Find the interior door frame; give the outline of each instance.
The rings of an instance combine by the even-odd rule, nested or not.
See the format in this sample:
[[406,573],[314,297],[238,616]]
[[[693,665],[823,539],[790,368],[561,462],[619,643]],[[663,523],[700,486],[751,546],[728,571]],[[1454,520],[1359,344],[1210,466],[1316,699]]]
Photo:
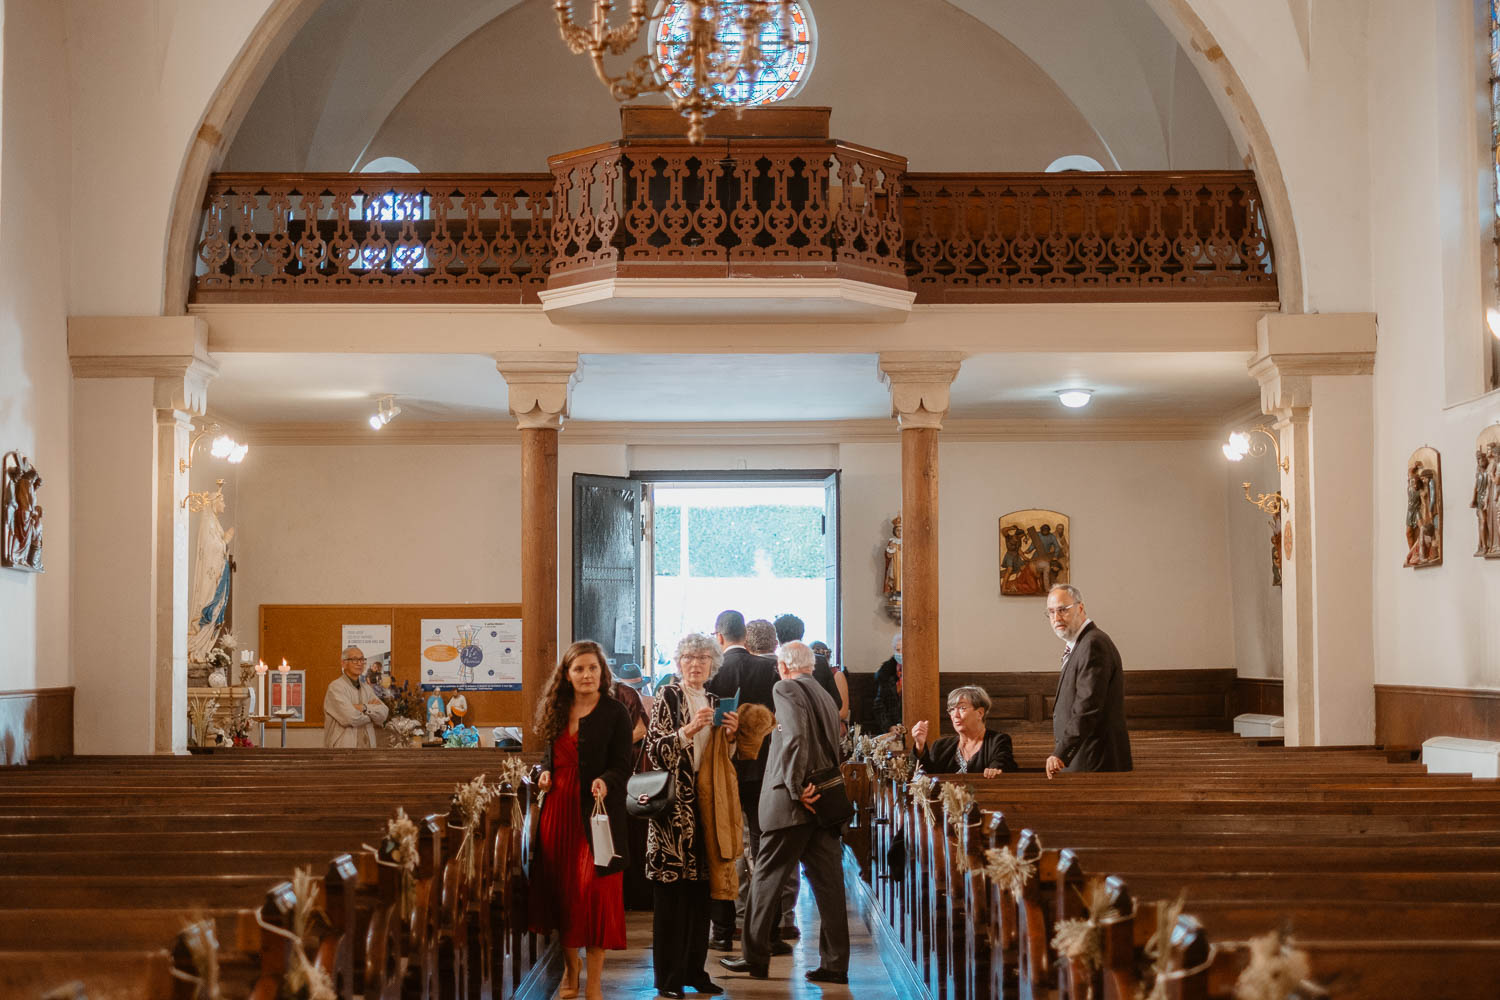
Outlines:
[[[834,625],[834,646],[835,662],[841,662],[843,610],[842,495],[841,470],[834,468],[812,469],[695,470],[631,470],[625,478],[642,482],[643,500],[651,503],[652,530],[654,534],[655,501],[653,487],[658,484],[779,483],[827,487],[828,480],[833,479],[835,486],[835,502],[838,513],[835,519],[837,570],[835,578],[835,599],[838,615]],[[653,566],[641,565],[641,574],[653,580],[649,598],[654,601],[654,542],[650,548]],[[654,634],[642,635],[642,644],[649,649],[654,647]],[[651,618],[651,628],[654,632],[654,614],[646,612]]]

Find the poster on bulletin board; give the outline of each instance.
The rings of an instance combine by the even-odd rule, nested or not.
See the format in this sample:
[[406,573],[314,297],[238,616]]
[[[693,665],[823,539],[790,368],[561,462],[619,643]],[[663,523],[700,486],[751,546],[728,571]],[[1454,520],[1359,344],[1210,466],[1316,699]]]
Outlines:
[[521,690],[521,619],[426,619],[421,622],[420,684],[423,689],[490,691]]
[[305,671],[299,669],[286,671],[274,670],[269,671],[270,683],[268,690],[269,706],[273,713],[283,708],[292,710],[295,714],[288,717],[289,723],[298,723],[306,721],[305,690]]
[[358,648],[366,658],[366,676],[373,684],[381,684],[383,679],[391,674],[392,645],[391,628],[390,624],[366,625],[346,625],[341,626],[341,649]]

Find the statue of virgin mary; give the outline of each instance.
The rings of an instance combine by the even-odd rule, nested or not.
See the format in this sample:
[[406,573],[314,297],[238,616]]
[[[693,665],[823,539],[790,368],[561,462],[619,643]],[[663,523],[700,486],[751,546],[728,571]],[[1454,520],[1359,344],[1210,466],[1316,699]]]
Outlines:
[[204,663],[220,637],[228,603],[231,573],[228,549],[235,529],[224,530],[217,516],[226,510],[221,493],[203,512],[189,591],[189,615],[188,658],[190,662]]

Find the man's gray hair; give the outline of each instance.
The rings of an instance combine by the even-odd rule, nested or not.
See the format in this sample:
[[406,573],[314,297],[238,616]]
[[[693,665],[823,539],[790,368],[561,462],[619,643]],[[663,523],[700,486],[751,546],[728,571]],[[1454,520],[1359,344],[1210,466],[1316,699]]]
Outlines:
[[722,663],[722,653],[716,641],[712,638],[701,633],[688,633],[679,640],[674,659],[680,673],[680,662],[683,655],[708,654],[712,659],[712,669],[716,672]]
[[1070,584],[1059,583],[1054,585],[1050,588],[1049,593],[1059,591],[1067,593],[1074,603],[1082,603],[1084,599],[1080,590],[1074,586]]
[[815,658],[809,646],[802,642],[793,640],[779,646],[776,653],[778,661],[785,664],[790,671],[801,672],[812,670],[815,664]]

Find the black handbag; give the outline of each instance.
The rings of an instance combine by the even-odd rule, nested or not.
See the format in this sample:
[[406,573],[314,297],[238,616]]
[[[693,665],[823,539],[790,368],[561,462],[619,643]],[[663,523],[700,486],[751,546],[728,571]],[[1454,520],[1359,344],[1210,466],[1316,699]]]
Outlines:
[[628,779],[626,787],[626,810],[628,815],[634,817],[657,817],[671,809],[676,804],[676,781],[672,771],[644,771],[633,775]]
[[[810,771],[806,779],[813,785],[818,797],[812,807],[817,824],[826,828],[839,828],[855,815],[855,809],[848,795],[836,747],[824,740],[824,747],[833,762],[831,766]],[[810,718],[815,718],[813,707],[804,690],[803,699],[808,702]]]

